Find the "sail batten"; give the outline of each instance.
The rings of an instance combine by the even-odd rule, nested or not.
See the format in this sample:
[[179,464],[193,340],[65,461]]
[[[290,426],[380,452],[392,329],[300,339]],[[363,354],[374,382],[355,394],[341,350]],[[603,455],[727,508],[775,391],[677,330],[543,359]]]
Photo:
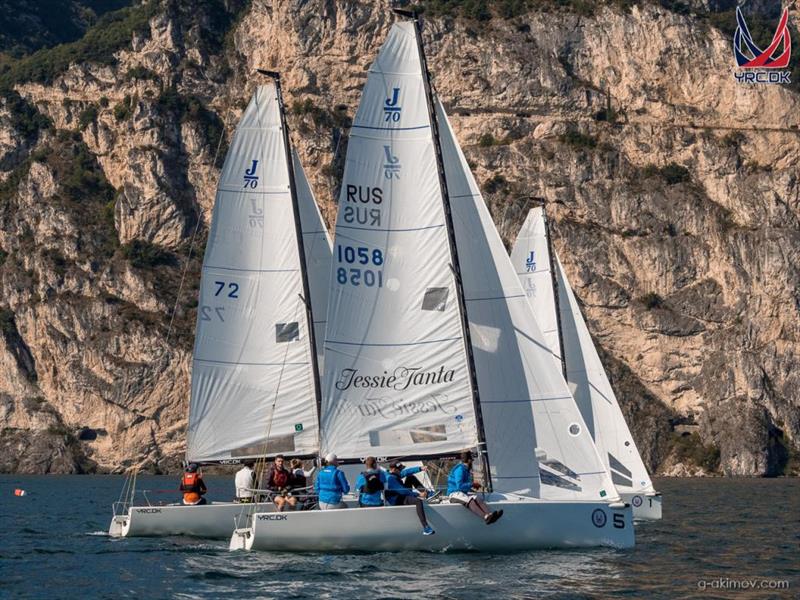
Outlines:
[[[259,86],[243,114],[221,172],[201,276],[187,439],[187,460],[199,462],[216,462],[249,458],[280,452],[294,456],[318,453],[318,420],[314,398],[314,350],[308,324],[303,272],[313,272],[312,280],[325,279],[325,285],[311,285],[312,301],[324,315],[331,250],[325,233],[308,236],[303,232],[325,230],[309,189],[293,198],[291,182],[298,179],[306,183],[300,166],[294,179],[291,175],[276,85]],[[316,247],[301,263],[299,233]]]

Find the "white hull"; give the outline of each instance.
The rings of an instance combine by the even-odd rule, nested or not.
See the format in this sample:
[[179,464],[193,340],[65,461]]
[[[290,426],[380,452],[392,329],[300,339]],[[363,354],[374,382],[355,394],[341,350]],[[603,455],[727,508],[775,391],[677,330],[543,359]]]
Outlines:
[[633,518],[637,520],[662,520],[662,496],[659,492],[658,494],[639,492],[625,492],[618,489],[620,495],[623,501],[631,505],[633,512]]
[[[131,507],[126,514],[114,516],[109,527],[109,536],[115,537],[165,536],[180,535],[217,539],[228,539],[236,526],[236,520],[240,515],[245,515],[257,508],[256,512],[264,513],[274,510],[274,505],[270,503],[258,504],[256,508],[249,504],[229,503],[211,503],[204,505],[192,506],[176,505]],[[240,521],[244,522],[247,518],[243,516]]]
[[473,551],[498,552],[553,548],[570,548],[604,546],[629,549],[635,545],[631,507],[611,509],[606,502],[553,502],[529,499],[507,498],[490,504],[492,510],[504,509],[504,516],[493,525],[487,525],[462,505],[447,503],[425,506],[428,522],[436,531],[435,535],[424,537],[413,506],[369,508],[353,508],[330,511],[304,511],[288,513],[256,513],[249,527],[235,531],[231,539],[230,549],[286,551]]

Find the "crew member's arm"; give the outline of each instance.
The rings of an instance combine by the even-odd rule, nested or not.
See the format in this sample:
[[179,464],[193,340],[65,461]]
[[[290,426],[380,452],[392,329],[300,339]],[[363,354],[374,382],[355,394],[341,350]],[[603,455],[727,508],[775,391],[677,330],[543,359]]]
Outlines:
[[406,468],[401,471],[400,476],[402,478],[404,478],[410,475],[413,475],[422,471],[423,470],[420,466],[416,466],[414,467],[410,467]]
[[366,484],[366,479],[363,473],[358,476],[355,486],[355,491],[359,493],[365,492],[364,491],[364,487]]
[[349,493],[350,487],[345,475],[341,470],[337,470],[336,476],[339,483],[339,486],[343,494]]
[[207,493],[207,488],[202,477],[198,479],[199,488],[199,492],[201,495]]
[[419,495],[415,490],[408,488],[402,485],[401,481],[397,477],[393,477],[389,476],[386,484],[387,490],[402,496],[413,496],[415,497]]

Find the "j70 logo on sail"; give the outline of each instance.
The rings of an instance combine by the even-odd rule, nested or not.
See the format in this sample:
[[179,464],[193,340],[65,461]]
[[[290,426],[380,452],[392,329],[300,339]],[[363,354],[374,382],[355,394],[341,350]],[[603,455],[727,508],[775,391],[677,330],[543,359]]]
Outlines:
[[244,178],[244,188],[250,188],[255,189],[258,184],[259,177],[255,175],[257,167],[259,160],[254,159],[250,168],[245,170]]
[[384,105],[384,112],[385,122],[399,122],[402,109],[402,107],[398,105],[400,88],[394,87],[391,98],[386,98]]
[[[741,10],[736,8],[737,28],[733,39],[734,53],[737,64],[741,71],[733,73],[738,83],[767,83],[790,84],[790,70],[776,71],[788,67],[791,54],[791,39],[788,27],[788,8],[783,11],[780,21],[771,42],[767,48],[763,50],[755,44],[753,40]],[[783,50],[778,56],[774,56],[781,45]]]

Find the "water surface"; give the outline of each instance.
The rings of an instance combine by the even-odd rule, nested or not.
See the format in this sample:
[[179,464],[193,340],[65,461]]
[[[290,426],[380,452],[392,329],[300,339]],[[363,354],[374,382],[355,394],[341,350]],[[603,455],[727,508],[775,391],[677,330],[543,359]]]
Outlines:
[[[663,521],[637,524],[637,548],[625,551],[607,549],[533,552],[506,555],[391,553],[349,555],[250,553],[229,553],[226,542],[176,538],[111,539],[106,537],[113,501],[117,499],[124,479],[114,476],[0,476],[0,598],[354,598],[360,600],[376,598],[609,598],[800,598],[800,479],[666,479],[655,482],[665,497]],[[175,477],[139,477],[139,489],[151,489],[150,500],[174,501],[179,494],[169,491],[178,485]],[[232,490],[232,478],[207,477],[211,498],[228,499]],[[740,581],[766,586],[780,585],[769,581],[789,581],[789,590],[731,590]],[[14,488],[26,489],[26,497],[13,496]]]

